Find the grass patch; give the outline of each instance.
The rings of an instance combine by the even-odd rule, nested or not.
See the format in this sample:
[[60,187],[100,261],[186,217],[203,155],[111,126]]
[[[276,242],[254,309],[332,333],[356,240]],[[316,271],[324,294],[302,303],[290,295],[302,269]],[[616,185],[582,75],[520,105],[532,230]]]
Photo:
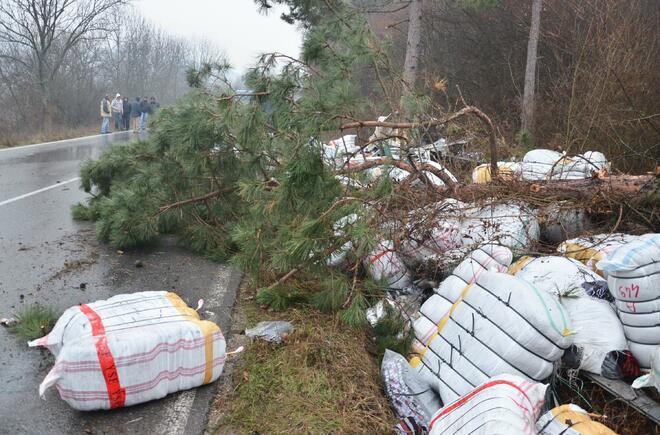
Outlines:
[[29,341],[34,340],[43,336],[50,332],[55,324],[59,316],[54,309],[37,304],[33,304],[22,308],[16,315],[18,323],[9,329],[19,338],[24,341]]
[[97,122],[89,125],[72,127],[59,126],[55,126],[48,130],[35,131],[31,132],[0,132],[0,149],[2,148],[54,141],[76,138],[89,135],[98,134],[100,130],[101,120]]
[[245,351],[235,360],[236,364],[228,374],[231,394],[219,397],[222,416],[216,425],[208,428],[207,433],[217,434],[234,433],[266,433],[270,434],[299,433],[390,433],[396,420],[382,391],[378,364],[368,350],[373,347],[372,342],[364,332],[347,327],[336,315],[327,315],[308,308],[290,309],[283,313],[267,312],[259,308],[254,301],[238,297],[236,311],[248,327],[261,320],[288,320],[294,324],[295,330],[283,345],[273,345],[260,340],[249,342]]

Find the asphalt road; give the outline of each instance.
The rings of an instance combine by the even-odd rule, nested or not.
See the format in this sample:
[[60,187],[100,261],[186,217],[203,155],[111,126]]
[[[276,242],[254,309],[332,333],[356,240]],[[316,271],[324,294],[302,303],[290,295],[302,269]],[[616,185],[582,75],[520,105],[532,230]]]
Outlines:
[[[151,249],[120,254],[99,243],[95,238],[93,224],[71,220],[70,206],[85,199],[86,194],[79,189],[79,167],[84,160],[97,158],[108,146],[118,146],[134,137],[131,132],[106,135],[0,150],[0,317],[9,317],[24,305],[38,302],[62,310],[75,305],[109,297],[116,294],[150,290],[174,290],[194,307],[198,299],[204,298],[206,314],[226,331],[229,327],[229,314],[240,279],[238,270],[204,260],[176,247],[174,241],[166,238],[160,245]],[[120,410],[86,413],[75,411],[59,398],[55,389],[48,390],[44,401],[38,397],[38,386],[53,364],[53,359],[47,350],[31,349],[4,328],[0,328],[0,434],[102,434],[111,433],[152,434],[197,434],[203,431],[214,390],[213,385],[171,395],[161,400]],[[144,267],[134,266],[139,259]]]

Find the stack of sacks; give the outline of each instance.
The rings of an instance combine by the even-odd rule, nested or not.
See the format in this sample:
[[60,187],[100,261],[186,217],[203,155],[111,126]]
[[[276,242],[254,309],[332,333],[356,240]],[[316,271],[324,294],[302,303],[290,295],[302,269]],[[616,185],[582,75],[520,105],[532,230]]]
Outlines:
[[616,300],[615,304],[625,332],[632,353],[639,362],[641,367],[646,370],[651,370],[651,358],[656,347],[660,342],[660,234],[646,234],[631,242],[621,246],[604,260],[598,262],[597,267],[607,273],[610,291]]
[[529,435],[535,433],[534,426],[544,401],[547,385],[528,381],[517,376],[509,375],[499,375],[489,379],[459,399],[439,410],[433,417],[430,424],[430,435],[489,435],[496,434],[519,435]]
[[522,179],[531,181],[536,180],[566,180],[590,178],[594,173],[609,171],[610,164],[602,153],[598,152],[589,151],[574,157],[569,157],[562,153],[546,149],[537,149],[528,152],[523,158],[522,167]]
[[492,271],[505,269],[511,255],[497,255],[501,259],[493,258],[490,264],[485,263],[493,256],[486,248],[476,252],[457,267],[452,275],[443,281],[433,296],[422,305],[413,324],[415,338],[413,350],[418,356],[411,360],[411,364],[441,396],[443,403],[448,403],[467,393],[490,377],[507,373],[538,381],[545,379],[552,373],[553,365],[571,344],[567,316],[556,297],[537,289],[525,281],[507,274]]
[[556,407],[542,415],[538,420],[536,424],[536,430],[539,435],[616,435],[616,433],[603,424],[592,420],[587,412],[579,406],[571,404]]
[[638,389],[640,388],[653,387],[660,393],[660,345],[655,347],[652,358],[651,363],[652,369],[649,373],[642,376],[638,378],[633,382],[632,387]]
[[406,266],[394,249],[394,245],[392,241],[387,240],[379,242],[377,246],[364,260],[364,265],[368,272],[375,281],[386,281],[390,289],[399,290],[403,290],[409,288],[412,283],[411,276]]
[[48,388],[55,385],[62,399],[78,410],[114,409],[161,398],[171,393],[196,387],[214,381],[222,373],[226,356],[225,339],[216,323],[204,320],[175,293],[159,291],[117,295],[109,299],[73,307],[64,312],[48,335],[28,344],[32,346],[45,346],[56,356],[55,364],[38,389],[42,398]]
[[632,362],[621,322],[609,302],[598,297],[609,296],[606,285],[601,277],[576,260],[564,257],[549,256],[537,258],[524,257],[510,267],[509,272],[533,285],[538,289],[560,297],[560,303],[568,314],[573,334],[573,342],[576,351],[571,365],[595,374],[601,375],[611,379],[619,379],[625,376],[638,374],[634,362],[630,368],[624,364]]
[[586,237],[581,237],[565,241],[559,246],[557,250],[561,255],[573,258],[582,262],[590,269],[602,276],[607,276],[604,272],[595,266],[599,261],[604,260],[619,247],[635,240],[639,237],[637,236],[619,233],[613,234],[602,234]]

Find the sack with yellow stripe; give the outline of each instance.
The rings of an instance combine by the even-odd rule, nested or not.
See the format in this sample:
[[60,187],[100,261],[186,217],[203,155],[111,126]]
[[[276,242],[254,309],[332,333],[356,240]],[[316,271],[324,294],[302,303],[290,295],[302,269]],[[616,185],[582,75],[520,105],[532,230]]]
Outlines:
[[196,387],[216,380],[222,372],[226,355],[226,347],[223,335],[216,323],[204,320],[175,293],[158,291],[118,295],[108,299],[69,308],[64,312],[48,335],[28,344],[47,347],[56,357],[55,365],[40,385],[39,392],[42,398],[49,387],[56,386],[62,399],[77,410],[113,409],[161,398],[171,393]]
[[[413,350],[418,356],[410,361],[412,365],[441,396],[443,403],[448,403],[467,393],[491,377],[501,374],[511,374],[539,382],[550,376],[555,362],[560,359],[572,342],[567,316],[557,297],[537,289],[526,281],[507,274],[485,270],[475,273],[473,268],[459,265],[422,306],[416,316],[413,326],[415,337]],[[465,260],[475,263],[472,258]]]
[[612,234],[601,234],[585,237],[581,237],[568,240],[559,245],[557,250],[561,255],[576,259],[584,264],[593,271],[606,278],[607,274],[596,266],[599,261],[604,260],[621,246],[638,239],[638,236],[619,233]]
[[536,430],[539,435],[616,435],[616,433],[603,424],[592,420],[587,412],[579,406],[572,404],[567,404],[556,407],[542,415],[538,420],[536,424]]

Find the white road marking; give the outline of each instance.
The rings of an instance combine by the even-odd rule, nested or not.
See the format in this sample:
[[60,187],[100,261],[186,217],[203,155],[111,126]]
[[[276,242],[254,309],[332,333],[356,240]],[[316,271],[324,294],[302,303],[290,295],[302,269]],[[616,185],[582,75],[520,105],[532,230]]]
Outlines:
[[[191,389],[179,393],[173,404],[164,411],[165,416],[160,423],[154,432],[156,434],[179,435],[184,435],[189,417],[192,410],[192,406],[196,395],[196,389]],[[231,268],[221,266],[216,277],[216,282],[205,301],[205,305],[212,306],[211,303],[220,305],[223,295],[227,292],[231,273]],[[216,318],[215,321],[220,320]]]
[[20,146],[8,147],[0,149],[0,153],[6,151],[21,150],[30,148],[56,144],[67,142],[72,142],[84,140],[104,136],[112,136],[120,134],[126,134],[128,131],[120,131],[107,134],[100,134],[81,137],[48,142]]
[[69,180],[51,185],[28,193],[5,200],[0,202],[0,206],[6,205],[17,201],[37,194],[68,184],[72,183],[76,181],[80,180],[80,177],[76,177]]
[[190,413],[196,394],[196,389],[191,389],[179,393],[174,403],[165,410],[165,416],[161,421],[156,431],[153,432],[156,434],[179,435],[184,435]]

